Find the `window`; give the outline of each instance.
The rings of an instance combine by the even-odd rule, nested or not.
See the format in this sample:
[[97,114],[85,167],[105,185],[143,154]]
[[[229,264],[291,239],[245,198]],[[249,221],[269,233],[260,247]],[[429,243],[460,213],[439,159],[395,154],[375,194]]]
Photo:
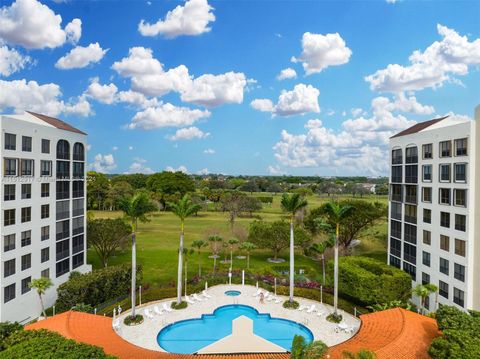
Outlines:
[[454,205],[457,206],[466,207],[466,190],[464,189],[454,189]]
[[415,266],[410,264],[411,263],[403,262],[403,270],[409,274],[412,278],[413,281],[416,281],[416,268]]
[[31,266],[31,254],[26,254],[21,257],[21,269],[22,271],[30,268]]
[[11,209],[7,210],[4,210],[4,226],[14,225],[15,223],[15,209]]
[[85,159],[85,155],[84,146],[82,143],[78,143],[78,142],[74,144],[73,151],[73,160],[76,161],[84,161]]
[[423,159],[425,160],[433,158],[433,147],[431,143],[429,143],[427,144],[422,146],[423,155]]
[[417,206],[413,205],[410,205],[406,204],[405,207],[405,222],[407,222],[415,224],[417,223]]
[[23,207],[21,210],[21,222],[23,223],[31,221],[31,207]]
[[462,138],[464,139],[459,139],[455,140],[455,155],[458,156],[466,156],[467,154],[467,145],[468,143],[467,138]]
[[411,185],[406,185],[405,188],[406,193],[405,198],[405,202],[408,203],[413,204],[417,204],[417,186]]
[[49,218],[49,204],[43,204],[45,205],[41,205],[41,217],[42,219]]
[[451,157],[451,141],[443,141],[441,142],[440,143],[440,157]]
[[392,201],[402,202],[402,186],[400,185],[392,184],[390,190],[390,197]]
[[440,257],[439,268],[440,272],[446,275],[449,275],[449,261],[447,259],[441,258]]
[[401,220],[402,218],[402,204],[400,203],[392,202],[391,205],[391,218],[394,219]]
[[15,249],[16,235],[17,234],[12,234],[8,235],[5,235],[4,238],[4,252],[7,252]]
[[406,165],[405,168],[405,182],[408,183],[417,183],[418,181],[418,166],[416,165]]
[[431,210],[429,209],[423,209],[423,222],[426,223],[431,223]]
[[49,247],[48,247],[41,249],[41,263],[43,263],[49,260]]
[[430,253],[423,251],[422,254],[422,261],[423,265],[430,267],[431,261],[431,257]]
[[439,191],[439,203],[441,204],[450,205],[451,191],[450,189],[446,188],[440,188]]
[[49,154],[50,152],[50,140],[46,139],[42,139],[41,146],[42,146],[41,151],[41,152],[45,154]]
[[68,160],[70,159],[70,147],[68,141],[64,140],[59,140],[57,143],[57,159],[61,159]]
[[7,158],[5,158],[4,161],[4,175],[7,176],[16,176],[17,174],[17,159]]
[[448,299],[448,295],[449,289],[448,284],[442,281],[439,281],[439,295],[441,295],[443,297]]
[[84,256],[83,252],[78,254],[77,254],[72,257],[72,268],[74,269],[84,264]]
[[41,176],[52,176],[52,161],[42,160],[40,161],[41,171]]
[[66,221],[57,222],[56,225],[56,240],[60,240],[69,237],[69,220],[64,220]]
[[84,232],[84,216],[80,217],[73,218],[72,223],[72,235],[75,235],[80,234]]
[[15,274],[16,268],[15,268],[16,266],[15,259],[11,259],[4,262],[4,278],[6,278],[10,276],[11,275]]
[[450,213],[444,212],[440,212],[440,225],[443,227],[450,228]]
[[69,179],[70,177],[70,162],[66,161],[57,161],[57,179]]
[[22,151],[27,152],[31,152],[32,150],[32,137],[24,136],[22,136]]
[[401,262],[399,258],[392,256],[390,256],[390,265],[400,269],[401,267]]
[[390,237],[390,254],[392,254],[400,258],[402,257],[402,242],[399,241],[399,240],[392,237]]
[[68,258],[56,264],[56,277],[58,277],[64,274],[69,272],[69,260]]
[[431,182],[432,180],[432,165],[423,165],[422,168],[422,177],[424,182]]
[[70,195],[70,183],[67,181],[57,181],[56,184],[56,199],[59,200],[64,199],[68,199]]
[[423,187],[422,190],[422,198],[423,202],[430,203],[432,202],[432,188],[430,187]]
[[454,287],[454,300],[453,298],[454,303],[462,307],[464,307],[464,293],[463,291],[458,289]]
[[31,281],[31,277],[27,277],[27,278],[22,279],[21,284],[21,294],[24,294],[30,291],[31,290],[30,285],[29,287]]
[[84,177],[84,163],[82,162],[73,162],[73,178],[76,179],[83,179]]
[[15,297],[15,283],[14,283],[4,287],[4,303],[6,303],[14,299]]
[[20,162],[20,171],[22,176],[33,176],[34,172],[34,160],[28,159],[21,159]]
[[450,164],[440,164],[440,182],[450,182],[451,178],[450,173]]
[[46,269],[41,271],[41,277],[44,278],[50,278],[50,272],[49,268]]
[[8,184],[4,185],[4,201],[16,200],[15,199],[15,192],[16,188],[15,184]]
[[461,231],[465,232],[466,230],[466,217],[465,215],[455,214],[455,229]]
[[413,264],[416,264],[416,247],[407,243],[404,243],[404,260],[405,260]]
[[449,239],[450,239],[449,237],[444,235],[440,235],[440,249],[441,249],[445,251],[449,252],[450,247],[450,243]]
[[5,149],[8,150],[16,150],[16,136],[15,134],[5,133]]
[[394,183],[402,183],[402,166],[392,166],[391,169],[391,182]]
[[461,256],[465,257],[466,255],[466,243],[464,240],[456,239],[455,240],[455,254]]
[[418,152],[417,147],[410,147],[406,148],[406,163],[418,163]]
[[23,247],[27,246],[31,244],[31,230],[29,230],[21,232],[21,246]]
[[455,263],[454,266],[454,278],[460,281],[464,282],[465,280],[465,267],[462,265]]
[[73,181],[73,198],[77,198],[85,196],[84,195],[84,182],[82,181]]
[[21,198],[24,199],[30,199],[31,197],[31,184],[22,184],[21,187]]
[[56,205],[56,219],[59,220],[61,220],[70,217],[69,204],[70,203],[69,200],[65,200],[67,201],[58,201]]
[[48,226],[44,226],[42,227],[41,228],[41,241],[48,240],[50,237],[50,227]]
[[[82,199],[74,199],[72,203],[73,208],[72,213],[73,211],[72,215],[75,217],[76,216],[83,215],[85,211],[84,210],[84,200]],[[393,205],[394,203],[392,203],[392,207],[393,209]],[[396,203],[394,204],[396,205],[400,205]],[[400,214],[400,218],[401,220],[401,216]]]
[[454,181],[456,182],[465,183],[466,181],[466,169],[467,165],[464,163],[458,164],[458,163],[454,165],[454,171],[455,169],[454,176]]
[[398,164],[402,164],[403,160],[402,159],[402,149],[395,149],[393,150],[392,151],[392,163],[393,165]]
[[69,239],[62,241],[56,243],[56,260],[58,261],[63,259],[69,257]]
[[429,245],[431,245],[431,232],[426,230],[423,230],[423,243]]
[[75,254],[84,250],[84,234],[73,237],[72,242],[72,253]]
[[430,283],[430,275],[426,273],[423,273],[422,271],[422,284],[425,285]]
[[50,193],[50,183],[42,183],[41,186],[41,196],[42,198],[47,197],[49,197]]
[[401,222],[396,222],[398,221],[391,220],[390,225],[391,223],[391,235],[396,238],[401,239]]

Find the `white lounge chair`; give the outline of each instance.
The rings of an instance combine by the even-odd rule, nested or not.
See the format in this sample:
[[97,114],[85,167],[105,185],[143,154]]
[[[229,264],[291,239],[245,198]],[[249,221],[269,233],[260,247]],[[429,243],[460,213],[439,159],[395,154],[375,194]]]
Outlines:
[[312,304],[308,310],[307,309],[307,313],[311,313],[315,311],[316,310],[315,308],[315,304]]
[[121,325],[120,319],[116,319],[113,321],[113,325],[112,325],[114,330],[118,331],[120,328],[120,323]]
[[300,305],[298,309],[300,311],[302,311],[310,307],[307,306],[305,305]]
[[212,298],[211,297],[207,292],[206,290],[203,290],[202,294],[204,297],[208,299],[208,298]]
[[265,296],[265,299],[269,302],[270,302],[275,298],[270,294],[269,294]]
[[162,315],[163,313],[163,311],[159,309],[159,308],[156,304],[154,307],[154,313],[159,314],[157,315]]
[[155,318],[153,316],[148,309],[145,309],[144,312],[144,314],[147,318],[152,320],[153,319]]
[[167,303],[163,303],[163,309],[167,312],[172,312],[173,310],[172,308],[167,306]]
[[197,302],[202,302],[202,300],[196,293],[194,294],[193,295],[193,299],[199,301]]
[[189,296],[186,296],[185,299],[187,302],[187,303],[191,304],[195,304],[195,300],[194,302]]
[[317,310],[317,316],[321,317],[322,316],[324,315],[324,312],[319,310]]
[[277,297],[275,297],[274,300],[275,303],[277,304],[281,303],[281,299]]
[[259,296],[262,291],[261,289],[258,289],[257,292],[252,295],[254,297],[255,297]]

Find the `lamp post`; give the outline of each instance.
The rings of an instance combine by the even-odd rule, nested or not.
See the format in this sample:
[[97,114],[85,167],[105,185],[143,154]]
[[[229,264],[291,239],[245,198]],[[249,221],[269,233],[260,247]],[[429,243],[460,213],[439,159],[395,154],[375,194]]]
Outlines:
[[275,276],[274,281],[274,291],[276,297],[277,295],[277,280]]

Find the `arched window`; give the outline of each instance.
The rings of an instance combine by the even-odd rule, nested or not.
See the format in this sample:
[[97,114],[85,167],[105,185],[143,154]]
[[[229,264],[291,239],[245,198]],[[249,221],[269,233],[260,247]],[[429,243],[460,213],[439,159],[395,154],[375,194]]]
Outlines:
[[74,144],[73,151],[73,160],[76,161],[84,161],[85,159],[85,155],[84,146],[82,143],[78,143],[78,142]]
[[67,140],[59,140],[57,143],[57,159],[62,159],[69,160],[70,158],[70,146]]

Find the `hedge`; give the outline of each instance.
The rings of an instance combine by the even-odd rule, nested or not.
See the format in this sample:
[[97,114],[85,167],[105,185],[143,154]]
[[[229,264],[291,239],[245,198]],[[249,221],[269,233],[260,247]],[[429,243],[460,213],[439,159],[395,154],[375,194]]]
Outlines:
[[[131,266],[124,263],[124,265],[108,267],[77,276],[70,279],[58,287],[57,292],[58,297],[55,304],[58,312],[66,311],[81,303],[95,307],[110,300],[127,295],[131,289]],[[137,283],[141,286],[142,274],[141,267],[137,268]]]
[[0,353],[0,357],[6,359],[15,358],[46,358],[79,359],[100,359],[107,358],[112,359],[116,357],[105,354],[102,348],[82,343],[78,343],[73,340],[65,338],[59,334],[42,329],[43,330],[35,330],[17,331],[4,340],[5,350]]
[[[406,272],[371,258],[365,257],[353,256],[351,257],[342,257],[339,261],[339,292],[344,296],[349,297],[356,301],[365,305],[371,305],[379,303],[386,303],[395,300],[408,301],[411,295],[412,285],[411,277]],[[333,273],[333,262],[329,262],[329,271]]]
[[257,196],[256,198],[261,202],[263,203],[272,204],[273,202],[273,197],[271,196]]

